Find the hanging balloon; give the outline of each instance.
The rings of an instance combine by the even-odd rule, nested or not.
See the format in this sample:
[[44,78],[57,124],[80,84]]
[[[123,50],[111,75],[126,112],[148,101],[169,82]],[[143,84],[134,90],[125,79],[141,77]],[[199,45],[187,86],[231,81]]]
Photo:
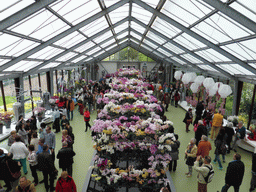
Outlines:
[[199,85],[195,83],[192,83],[190,87],[190,88],[193,93],[197,93]]
[[190,75],[190,82],[194,82],[197,77],[196,73],[194,72],[189,73]]
[[190,74],[189,73],[186,73],[182,76],[182,80],[181,80],[184,84],[188,84],[189,83],[191,78],[190,79]]
[[216,82],[212,88],[213,89],[217,91],[218,91],[219,87],[224,84],[221,82]]
[[205,79],[205,77],[203,76],[197,76],[194,81],[196,84],[201,85]]
[[218,92],[221,97],[221,98],[225,98],[231,94],[232,92],[232,90],[230,86],[225,84],[224,84],[220,86]]
[[174,76],[174,77],[176,80],[180,80],[182,76],[183,73],[180,71],[175,71]]
[[205,80],[203,82],[204,87],[209,90],[213,87],[215,83],[213,79],[214,78],[205,78]]
[[211,96],[211,97],[215,95],[217,91],[218,90],[216,90],[212,88],[209,90],[209,96]]

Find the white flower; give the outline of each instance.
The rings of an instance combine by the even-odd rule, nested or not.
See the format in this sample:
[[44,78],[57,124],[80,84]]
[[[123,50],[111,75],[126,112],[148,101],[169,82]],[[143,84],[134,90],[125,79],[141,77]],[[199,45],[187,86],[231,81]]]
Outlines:
[[164,124],[173,125],[173,122],[171,121],[165,121]]

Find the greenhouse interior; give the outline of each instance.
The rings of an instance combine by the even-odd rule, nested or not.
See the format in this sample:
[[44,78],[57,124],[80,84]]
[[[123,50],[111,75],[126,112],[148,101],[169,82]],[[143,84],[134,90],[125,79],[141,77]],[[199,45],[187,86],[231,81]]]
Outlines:
[[[254,191],[256,184],[256,105],[255,101],[256,85],[256,1],[252,0],[9,0],[1,2],[0,13],[0,165],[0,191],[22,191],[26,187],[31,191],[79,191],[140,192],[229,191]],[[239,162],[239,166],[233,166]]]

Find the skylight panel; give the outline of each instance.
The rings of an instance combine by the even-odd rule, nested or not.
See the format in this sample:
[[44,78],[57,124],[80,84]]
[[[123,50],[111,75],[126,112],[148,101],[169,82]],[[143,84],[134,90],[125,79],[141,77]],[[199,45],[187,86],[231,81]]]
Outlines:
[[136,38],[136,39],[141,40],[142,37],[141,36],[136,34],[137,33],[131,32],[131,35]]
[[129,13],[129,4],[127,3],[111,12],[109,14],[112,24],[114,24],[123,19],[127,17],[128,17]]
[[133,4],[132,11],[132,15],[135,19],[136,18],[142,22],[147,25],[149,22],[153,14],[150,12],[139,6],[135,4]]
[[3,20],[8,17],[12,15],[26,7],[34,3],[36,1],[32,0],[28,0],[24,1],[18,0],[3,0],[1,1],[0,14],[0,20]]
[[192,63],[201,63],[203,62],[199,60],[193,56],[189,54],[185,54],[180,56],[191,62]]
[[178,54],[184,53],[184,51],[171,43],[167,42],[169,43],[164,44],[163,46],[175,53]]
[[96,44],[94,43],[90,41],[81,46],[74,50],[81,53],[82,52],[83,52],[88,49],[94,46]]
[[40,68],[41,69],[47,69],[51,68],[56,67],[61,64],[56,62],[52,62]]
[[87,53],[86,54],[90,56],[95,53],[101,49],[100,47],[96,47],[96,48],[92,50]]
[[53,9],[74,25],[79,24],[77,23],[81,22],[86,19],[101,11],[100,7],[97,1],[93,0],[79,1],[63,0],[63,1],[53,6],[51,6],[52,8]]
[[56,60],[58,61],[66,61],[75,56],[78,55],[78,54],[70,52],[61,57]]
[[220,64],[222,65],[217,65],[217,66],[226,71],[232,74],[232,75],[237,74],[245,74],[243,73],[237,69],[232,66],[234,65],[230,64]]
[[138,41],[137,41],[133,39],[130,40],[137,45],[139,45]]
[[232,67],[238,70],[242,73],[246,75],[255,75],[255,74],[246,69],[240,65],[236,64],[232,64]]
[[110,31],[107,32],[102,35],[98,37],[93,40],[94,42],[99,43],[103,41],[112,36],[113,36],[112,32]]
[[106,47],[112,43],[116,42],[115,41],[115,39],[112,39],[110,40],[100,46],[104,48]]
[[86,59],[84,58],[88,57],[83,55],[79,57],[74,60],[71,61],[75,63],[76,63],[82,60],[82,59]]
[[139,25],[136,23],[132,21],[131,22],[131,28],[134,29],[142,34],[144,34],[145,30],[145,28],[140,25]]
[[158,3],[158,1],[156,0],[149,0],[151,1],[145,0],[141,0],[143,1],[149,5],[154,8],[156,8],[156,7]]
[[[244,3],[246,2],[242,1],[237,1],[239,2],[235,2],[230,5],[230,7],[234,8],[236,10],[242,14],[249,18],[255,22],[256,22],[256,12],[253,12],[251,8],[252,8],[252,6],[248,7],[245,7],[245,4],[239,4],[243,2]],[[255,1],[254,3],[253,1],[251,5],[253,5],[253,2],[255,5]],[[250,3],[250,0],[249,1]]]
[[169,38],[171,38],[176,35],[180,32],[182,31],[180,30],[167,22],[163,20],[158,17],[157,17],[153,25],[152,24],[152,28],[156,30]]
[[104,29],[108,27],[108,24],[105,18],[103,17],[100,18],[92,22],[84,27],[83,26],[80,30],[85,34],[90,37]]
[[4,70],[5,71],[24,71],[24,72],[28,71],[33,68],[40,64],[41,64],[41,62],[29,61],[21,61]]
[[128,22],[126,22],[114,28],[115,33],[118,33],[123,30],[128,28]]
[[145,39],[144,38],[143,42],[154,49],[156,49],[158,46]]
[[147,33],[147,37],[148,37],[157,42],[160,44],[162,44],[166,42],[166,40],[157,35],[150,31]]
[[54,36],[64,31],[69,28],[69,26],[55,16],[50,12],[46,10],[42,10],[44,11],[39,12],[20,22],[14,26],[10,27],[11,30],[15,32],[19,33],[32,37],[42,40],[47,40]]
[[256,13],[256,9],[255,2],[254,0],[238,0],[237,2],[242,5],[248,9],[252,10],[250,11]]
[[191,50],[200,48],[205,47],[205,45],[199,41],[192,37],[186,34],[183,34],[174,39],[174,41],[176,41],[178,43]]
[[183,65],[186,64],[184,61],[176,57],[171,57],[171,59],[172,59],[178,62],[178,63]]
[[114,4],[120,1],[118,0],[104,0],[104,2],[107,8],[108,7],[109,7]]
[[93,54],[93,57],[97,57],[104,53],[105,53],[104,49],[103,51],[99,51],[101,52],[95,54],[94,56]]
[[157,51],[158,51],[166,56],[170,57],[171,56],[173,55],[168,52],[162,49],[163,48],[158,48]]
[[37,52],[30,56],[29,57],[29,58],[44,59],[49,59],[60,53],[64,51],[64,50],[56,48],[49,46],[47,46],[47,47]]
[[[242,45],[237,44],[239,43],[232,43],[234,44],[230,44],[225,46],[221,46],[221,48],[227,51],[228,52],[229,52],[237,57],[242,60],[246,60],[253,59],[252,55],[250,55],[250,51],[245,47]],[[256,56],[256,54],[253,55]]]
[[210,66],[208,65],[198,65],[196,66],[204,70],[211,71],[220,72]]
[[227,61],[231,61],[231,60],[219,53],[212,49],[206,49],[208,50],[204,50],[196,52],[195,53],[199,55],[205,59],[211,62],[216,62]]
[[156,55],[161,58],[165,58],[166,56],[156,51],[154,51],[153,54]]
[[119,39],[123,38],[128,35],[128,31],[126,32],[125,32],[117,36],[117,39]]
[[76,44],[77,44],[86,39],[85,37],[76,31],[70,34],[71,35],[66,36],[53,44],[58,45],[64,47],[69,48]]
[[241,42],[240,43],[246,52],[247,52],[248,56],[247,58],[250,59],[256,59],[256,39],[252,39],[250,40],[249,40]]
[[144,44],[141,45],[141,46],[151,52],[154,50],[150,48]]
[[10,61],[9,59],[0,59],[0,66],[1,66],[6,63]]
[[114,45],[113,45],[105,49],[108,51],[117,46],[116,44]]

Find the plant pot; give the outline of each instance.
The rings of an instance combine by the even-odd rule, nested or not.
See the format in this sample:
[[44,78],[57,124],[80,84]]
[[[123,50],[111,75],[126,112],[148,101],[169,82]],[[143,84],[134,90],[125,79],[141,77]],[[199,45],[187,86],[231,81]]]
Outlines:
[[0,134],[4,133],[3,132],[3,124],[0,124]]
[[9,129],[11,126],[11,120],[6,120],[5,123],[6,128]]

